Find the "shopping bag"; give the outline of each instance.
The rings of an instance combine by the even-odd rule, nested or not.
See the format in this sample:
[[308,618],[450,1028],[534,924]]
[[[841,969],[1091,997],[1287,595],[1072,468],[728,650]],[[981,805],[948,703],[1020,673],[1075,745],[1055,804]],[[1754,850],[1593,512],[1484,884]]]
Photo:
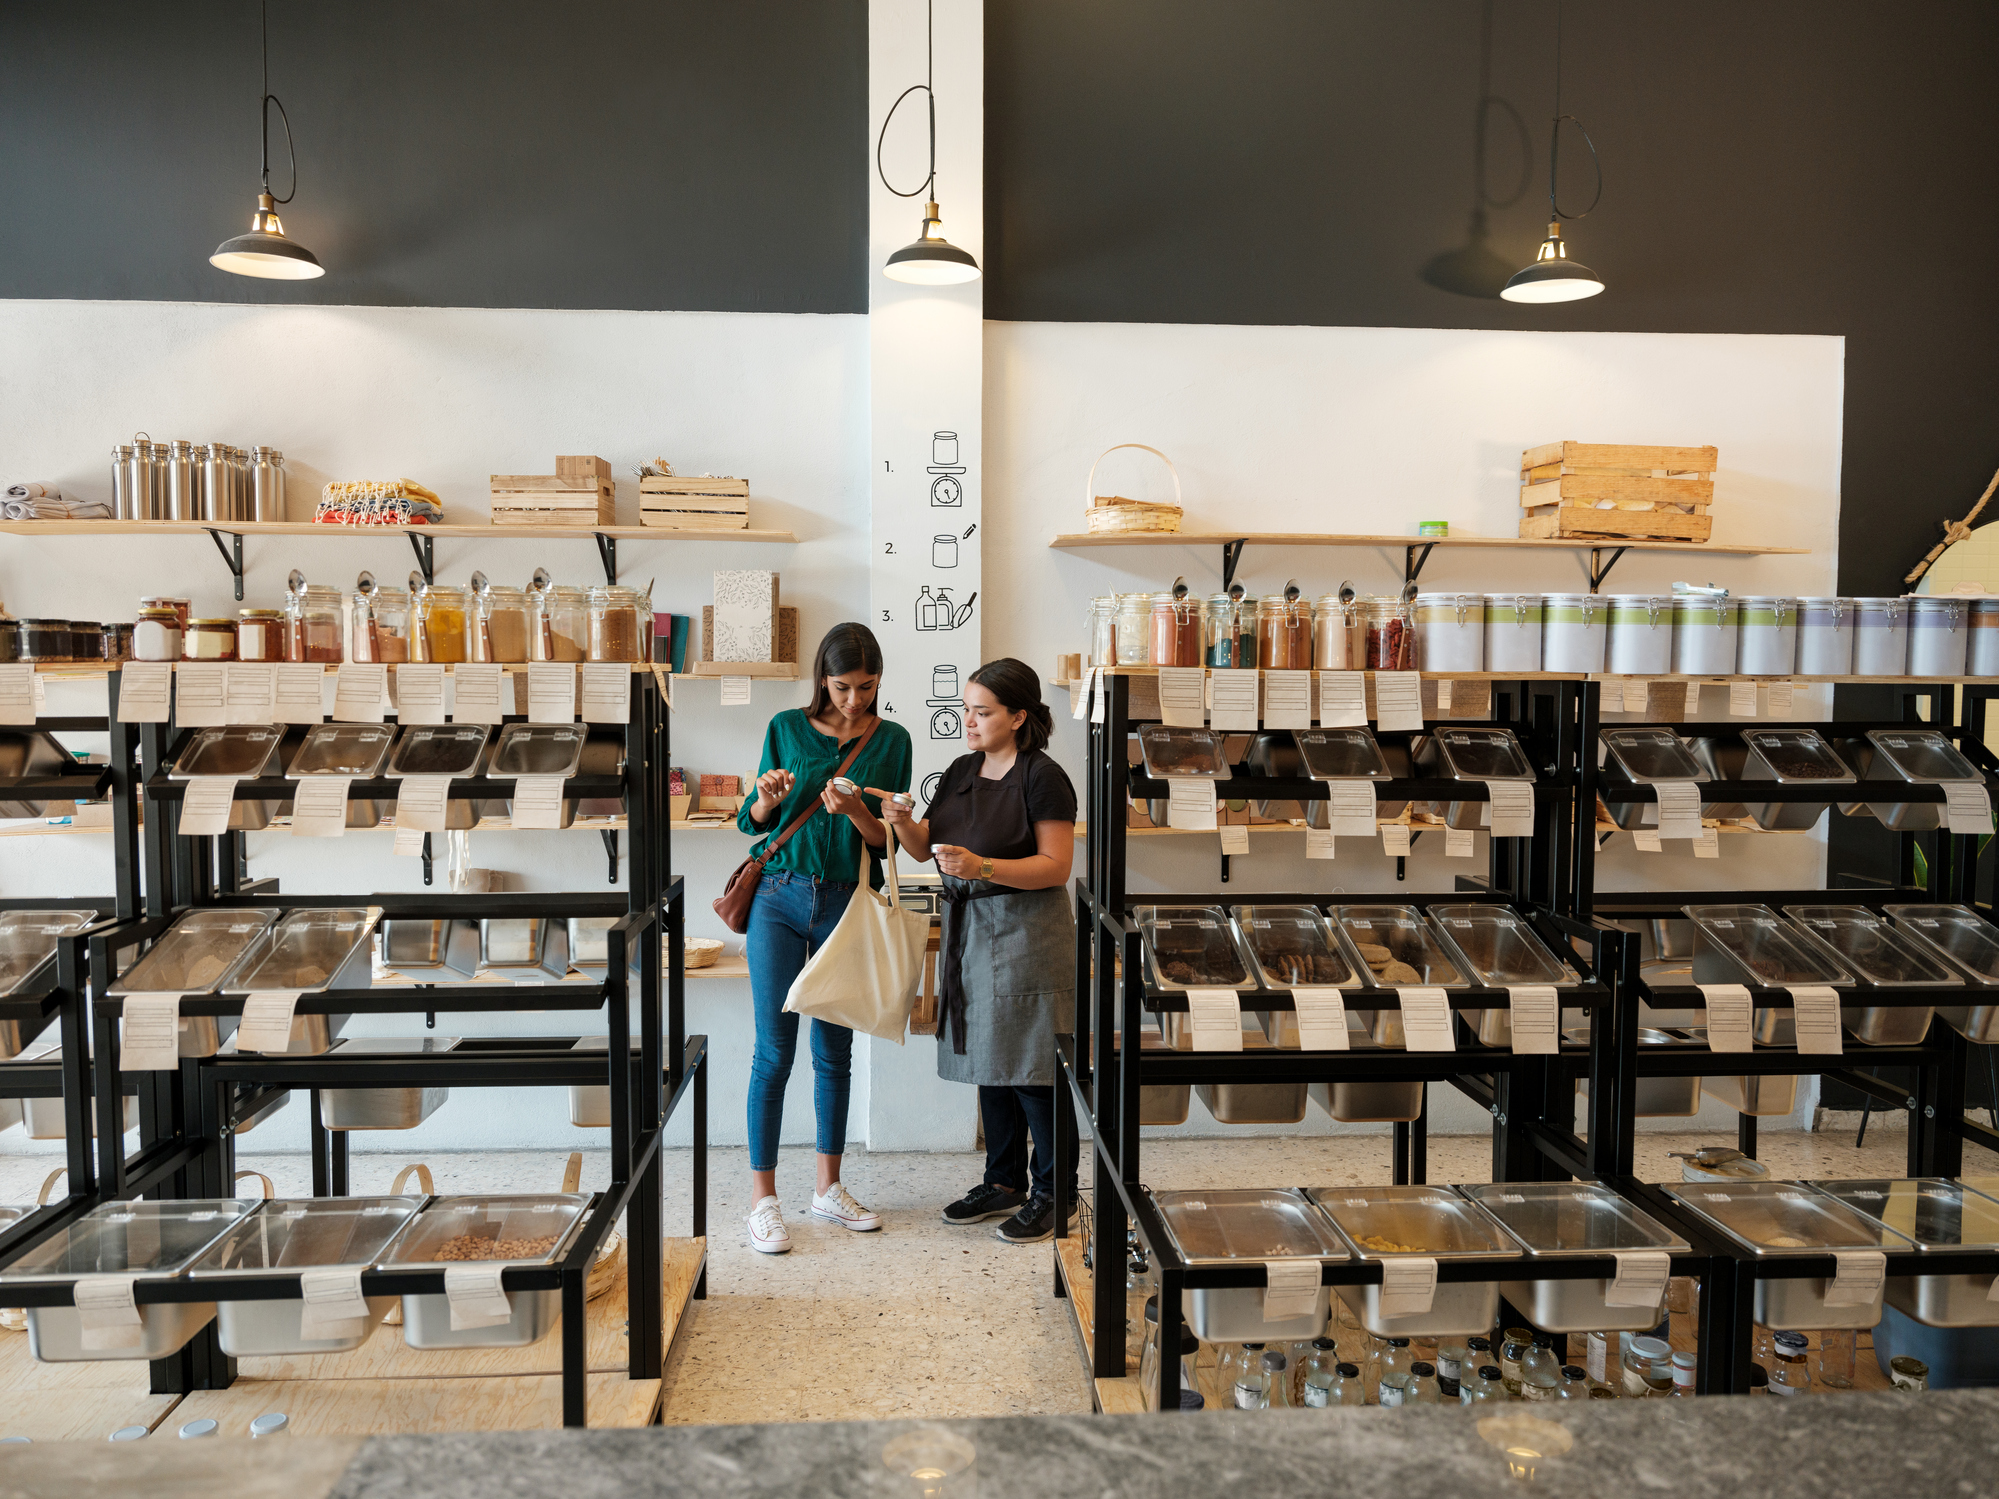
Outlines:
[[877,893],[869,888],[867,847],[862,845],[857,888],[830,937],[809,959],[789,990],[783,1009],[902,1044],[915,998],[920,987],[930,929],[929,915],[900,905],[894,828],[890,827],[885,863],[885,889]]

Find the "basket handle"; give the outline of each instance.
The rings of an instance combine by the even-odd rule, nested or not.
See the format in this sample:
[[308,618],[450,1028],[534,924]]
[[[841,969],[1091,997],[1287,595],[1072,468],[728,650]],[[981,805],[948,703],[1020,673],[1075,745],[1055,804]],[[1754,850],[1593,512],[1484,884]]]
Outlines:
[[1104,450],[1093,463],[1086,479],[1086,507],[1094,506],[1094,475],[1103,458],[1113,452],[1123,449],[1139,449],[1153,454],[1166,464],[1175,486],[1175,506],[1181,506],[1181,487],[1176,468],[1170,459],[1158,449],[1142,443],[1120,443]]
[[54,1168],[42,1182],[37,1198],[37,1205],[46,1206],[50,1199],[55,1183],[67,1175],[67,1166]]
[[232,1177],[232,1185],[248,1177],[254,1177],[262,1183],[262,1195],[264,1200],[271,1200],[275,1194],[274,1184],[271,1178],[263,1172],[249,1169],[237,1170]]
[[565,1194],[573,1194],[578,1190],[583,1166],[583,1156],[581,1151],[571,1151],[566,1159],[560,1191]]
[[389,1195],[400,1195],[412,1174],[416,1176],[425,1195],[434,1195],[435,1190],[432,1174],[427,1165],[422,1163],[411,1163],[400,1170],[394,1179]]

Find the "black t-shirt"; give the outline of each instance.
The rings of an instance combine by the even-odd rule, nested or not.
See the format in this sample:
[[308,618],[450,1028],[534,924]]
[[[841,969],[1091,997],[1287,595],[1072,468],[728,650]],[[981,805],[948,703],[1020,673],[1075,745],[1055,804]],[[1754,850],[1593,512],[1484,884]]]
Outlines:
[[986,755],[976,751],[957,758],[943,775],[927,810],[931,842],[961,846],[990,859],[1030,858],[1038,852],[1033,825],[1045,821],[1075,822],[1078,804],[1072,784],[1063,769],[1042,750],[1019,754],[1005,776],[994,781],[979,776]]

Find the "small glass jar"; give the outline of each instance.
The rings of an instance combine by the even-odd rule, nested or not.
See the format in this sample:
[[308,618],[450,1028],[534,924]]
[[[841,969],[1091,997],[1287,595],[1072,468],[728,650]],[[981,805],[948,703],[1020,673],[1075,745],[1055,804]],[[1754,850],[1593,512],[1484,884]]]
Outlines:
[[1298,1404],[1301,1408],[1326,1408],[1341,1403],[1339,1397],[1341,1376],[1336,1340],[1322,1337],[1311,1341],[1306,1350],[1296,1361]]
[[1217,669],[1243,669],[1258,666],[1256,632],[1257,600],[1244,595],[1239,588],[1212,595],[1207,599],[1204,610],[1205,665]]
[[1622,1389],[1621,1341],[1619,1334],[1593,1330],[1584,1336],[1585,1371],[1590,1383],[1592,1398],[1618,1398]]
[[453,663],[467,661],[467,596],[464,588],[449,585],[426,584],[417,600],[417,614],[423,638],[424,660],[436,663]]
[[1087,612],[1087,636],[1089,651],[1086,664],[1093,666],[1116,665],[1115,624],[1116,601],[1114,595],[1092,597]]
[[1119,665],[1143,665],[1150,661],[1150,643],[1152,624],[1152,595],[1145,593],[1116,595],[1116,660]]
[[1898,1391],[1910,1393],[1927,1391],[1929,1370],[1926,1363],[1912,1356],[1902,1355],[1891,1358],[1889,1372],[1893,1388]]
[[1368,600],[1366,607],[1366,633],[1365,668],[1375,670],[1418,670],[1413,626],[1408,605],[1399,597],[1379,597]]
[[1461,1405],[1474,1405],[1482,1403],[1503,1403],[1509,1399],[1500,1369],[1489,1364],[1477,1369],[1475,1377],[1462,1381],[1460,1401]]
[[182,658],[183,627],[179,614],[170,606],[141,608],[132,638],[132,659],[143,661],[176,661]]
[[237,621],[224,618],[191,618],[183,639],[183,652],[185,659],[197,661],[224,661],[236,659],[237,635]]
[[1200,606],[1182,590],[1154,593],[1151,600],[1148,659],[1152,665],[1167,667],[1196,667],[1202,664],[1201,638],[1202,624]]
[[280,662],[288,659],[285,646],[288,621],[283,611],[268,609],[239,609],[237,632],[236,659],[243,661]]
[[1236,1409],[1261,1410],[1270,1408],[1270,1375],[1263,1363],[1264,1343],[1247,1343],[1242,1345],[1232,1363],[1231,1406]]
[[285,615],[286,653],[282,658],[297,662],[338,663],[343,659],[340,590],[330,585],[309,584],[289,595]]
[[1440,1404],[1441,1393],[1434,1364],[1426,1360],[1418,1360],[1413,1363],[1409,1374],[1404,1377],[1405,1404]]
[[1553,1351],[1553,1338],[1546,1333],[1536,1332],[1531,1335],[1531,1346],[1520,1362],[1522,1391],[1523,1397],[1532,1400],[1553,1398],[1561,1381],[1561,1365]]
[[1527,1328],[1511,1327],[1505,1329],[1499,1349],[1498,1365],[1501,1370],[1508,1394],[1516,1398],[1521,1396],[1520,1384],[1522,1364],[1532,1350],[1533,1333]]
[[16,659],[22,661],[59,661],[68,659],[69,635],[69,622],[65,620],[32,618],[22,618],[16,625],[17,648]]
[[1262,598],[1257,610],[1258,664],[1264,670],[1309,670],[1313,664],[1313,610],[1294,582],[1288,585],[1282,594]]
[[1447,1338],[1442,1341],[1437,1349],[1436,1364],[1440,1393],[1448,1401],[1458,1397],[1467,1359],[1467,1348],[1463,1338]]
[[1555,1392],[1555,1399],[1583,1401],[1593,1397],[1586,1369],[1573,1365],[1565,1365],[1560,1372],[1560,1381]]
[[67,653],[69,660],[102,660],[103,644],[103,624],[98,621],[74,620],[69,622],[69,641]]
[[410,597],[405,589],[377,586],[371,591],[356,590],[351,597],[351,634],[348,659],[358,662],[405,663],[410,660]]
[[1623,1361],[1623,1377],[1624,1395],[1633,1398],[1645,1398],[1669,1394],[1672,1386],[1671,1357],[1672,1351],[1668,1343],[1658,1338],[1646,1336],[1633,1338],[1625,1351]]
[[588,660],[595,662],[637,662],[645,659],[643,650],[649,646],[652,632],[650,608],[636,590],[620,586],[600,586],[589,589]]
[[1671,1396],[1678,1398],[1693,1398],[1696,1393],[1698,1355],[1687,1351],[1674,1352],[1671,1360],[1672,1382]]
[[489,585],[475,595],[473,603],[473,621],[470,638],[470,657],[473,661],[513,663],[527,661],[529,636],[526,590],[504,585]]
[[174,609],[180,630],[185,634],[191,615],[191,600],[182,597],[159,596],[140,599],[140,610],[166,607]]
[[130,622],[105,622],[102,627],[102,645],[103,659],[109,662],[122,662],[132,659],[134,625]]
[[580,587],[556,585],[532,591],[528,599],[530,659],[536,661],[581,661],[587,658],[589,633],[589,593]]
[[1773,1339],[1773,1365],[1770,1372],[1771,1393],[1775,1395],[1792,1396],[1809,1393],[1812,1381],[1808,1360],[1808,1340],[1805,1334],[1792,1331],[1775,1332]]
[[1359,599],[1343,600],[1337,593],[1319,597],[1314,614],[1314,665],[1322,669],[1362,669],[1366,662],[1366,613]]

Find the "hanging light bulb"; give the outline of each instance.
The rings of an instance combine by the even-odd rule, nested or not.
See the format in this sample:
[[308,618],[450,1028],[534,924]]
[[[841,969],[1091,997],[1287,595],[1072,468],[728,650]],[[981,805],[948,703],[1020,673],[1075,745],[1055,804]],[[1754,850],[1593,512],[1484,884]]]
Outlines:
[[[324,268],[309,250],[286,237],[276,210],[279,204],[291,202],[297,187],[296,160],[288,118],[282,103],[268,89],[268,0],[263,6],[263,52],[264,90],[260,106],[262,114],[262,164],[261,187],[249,232],[223,241],[209,257],[210,264],[231,273],[269,279],[311,279],[324,275]],[[283,198],[274,198],[270,190],[270,171],[268,155],[268,112],[276,103],[286,132],[288,153],[292,166],[292,190]]]
[[[1580,121],[1561,112],[1561,7],[1558,2],[1555,111],[1551,132],[1549,187],[1550,220],[1548,234],[1533,263],[1514,274],[1499,293],[1504,300],[1525,303],[1553,303],[1584,299],[1604,292],[1605,283],[1587,267],[1569,258],[1560,228],[1561,219],[1579,220],[1592,212],[1600,200],[1603,185],[1600,161],[1590,136]],[[1589,207],[1576,214],[1565,213],[1557,206],[1556,189],[1560,127],[1566,121],[1574,124],[1590,148],[1597,175],[1596,193]]]
[[[934,199],[936,175],[936,136],[934,78],[934,0],[926,7],[927,82],[905,90],[888,112],[877,140],[877,170],[885,188],[899,197],[914,197],[920,193],[926,196],[925,213],[918,239],[891,254],[885,266],[885,275],[900,282],[924,285],[959,284],[977,279],[982,274],[976,258],[965,250],[949,243],[942,235],[939,204]],[[929,174],[919,187],[904,193],[890,185],[881,164],[882,145],[890,121],[903,101],[918,90],[926,94],[929,118]]]

